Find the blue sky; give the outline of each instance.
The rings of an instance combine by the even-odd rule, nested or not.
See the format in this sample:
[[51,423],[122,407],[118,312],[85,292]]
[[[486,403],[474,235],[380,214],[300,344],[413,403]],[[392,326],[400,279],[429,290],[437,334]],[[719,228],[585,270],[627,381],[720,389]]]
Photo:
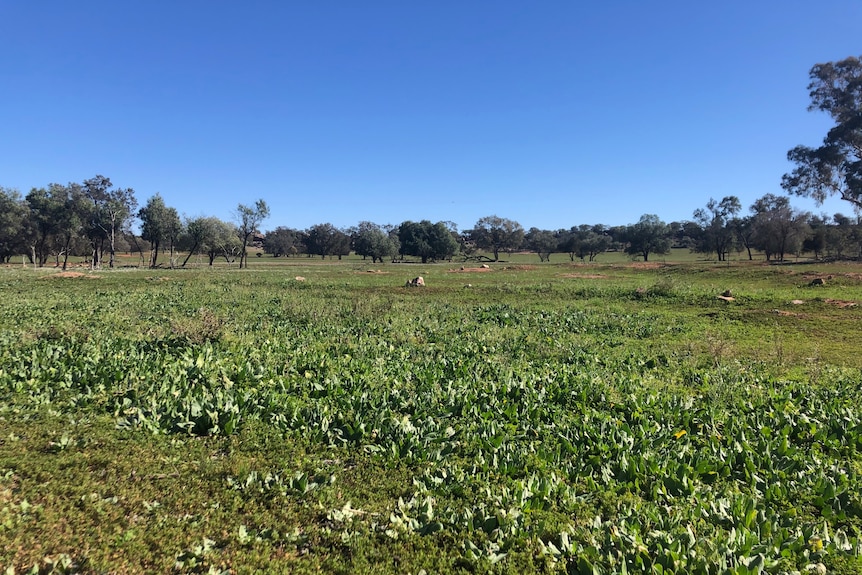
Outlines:
[[[454,221],[464,230],[491,213],[514,219],[526,227],[557,229],[585,223],[627,224],[650,212],[667,221],[686,220],[711,197],[738,195],[745,209],[763,193],[781,193],[780,176],[791,169],[785,152],[797,144],[818,145],[831,123],[825,115],[806,111],[808,74],[812,64],[861,55],[862,2],[857,0],[775,1],[455,1],[101,0],[7,0],[0,2],[3,48],[0,52],[0,185],[21,190],[107,175],[117,186],[134,188],[141,203],[157,192],[182,214],[231,218],[236,205],[264,198],[273,212],[263,227],[306,227],[326,221],[345,228],[366,219],[382,224],[422,219]],[[817,211],[853,213],[850,205],[833,199],[819,209],[810,201],[793,197],[793,206]]]

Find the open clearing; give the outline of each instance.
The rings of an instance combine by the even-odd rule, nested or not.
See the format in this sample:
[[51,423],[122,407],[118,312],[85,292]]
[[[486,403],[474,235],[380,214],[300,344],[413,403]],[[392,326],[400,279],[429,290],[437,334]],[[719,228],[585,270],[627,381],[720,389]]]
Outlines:
[[[188,573],[775,573],[827,569],[827,573],[862,573],[862,354],[860,267],[855,265],[641,264],[496,264],[469,271],[469,290],[451,263],[402,265],[290,260],[249,269],[99,270],[100,281],[40,281],[48,270],[0,269],[0,566],[10,573]],[[420,275],[428,287],[405,289],[402,279]]]

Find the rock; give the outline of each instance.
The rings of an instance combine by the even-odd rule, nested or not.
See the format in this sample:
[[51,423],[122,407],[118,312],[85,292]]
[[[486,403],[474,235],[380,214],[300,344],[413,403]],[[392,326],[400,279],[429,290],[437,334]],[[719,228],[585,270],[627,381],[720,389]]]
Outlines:
[[295,279],[295,281],[303,282],[306,281],[306,278],[302,276],[296,276]]
[[490,266],[487,264],[482,264],[480,267],[484,269],[490,269]]

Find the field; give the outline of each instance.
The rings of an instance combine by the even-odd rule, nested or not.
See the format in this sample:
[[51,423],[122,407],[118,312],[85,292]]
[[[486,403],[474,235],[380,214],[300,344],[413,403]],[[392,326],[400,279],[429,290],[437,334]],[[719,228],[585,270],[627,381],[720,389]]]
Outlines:
[[[251,258],[251,269],[109,270],[0,269],[0,514],[0,566],[8,573],[679,573],[725,574],[813,572],[862,573],[862,309],[862,266],[852,264],[644,263],[540,264],[527,257],[481,270],[476,263],[404,264]],[[407,277],[424,276],[427,288],[404,288]]]

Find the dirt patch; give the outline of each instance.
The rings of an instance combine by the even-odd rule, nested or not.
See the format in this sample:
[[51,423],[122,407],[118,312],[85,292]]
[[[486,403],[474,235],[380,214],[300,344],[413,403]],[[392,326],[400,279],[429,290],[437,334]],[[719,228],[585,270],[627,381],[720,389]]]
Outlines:
[[801,305],[805,303],[805,301],[803,300],[795,299],[790,302],[790,303],[794,305]]
[[65,271],[43,277],[43,279],[48,278],[80,278],[95,279],[99,279],[100,276],[91,275],[79,272],[69,271]]
[[[494,271],[489,267],[478,267],[472,268],[462,267],[458,269],[449,269],[448,272],[453,273],[482,273]],[[503,269],[508,269],[507,267]]]
[[562,277],[566,278],[585,279],[608,279],[609,276],[602,274],[578,273],[568,273],[566,274],[562,274]]
[[777,315],[784,317],[795,317],[799,318],[803,317],[803,315],[798,313],[790,312],[782,310],[775,309],[771,311]]
[[847,272],[845,273],[824,274],[808,273],[802,274],[803,279],[810,282],[817,280],[820,280],[824,282],[840,278],[851,280],[855,282],[862,282],[862,273],[852,272]]
[[843,308],[856,307],[858,302],[843,300],[839,300],[828,298],[824,299],[824,303],[831,304],[843,309]]
[[524,265],[516,265],[506,266],[502,268],[503,270],[520,271],[528,271],[535,270],[537,266],[533,265],[526,264]]

